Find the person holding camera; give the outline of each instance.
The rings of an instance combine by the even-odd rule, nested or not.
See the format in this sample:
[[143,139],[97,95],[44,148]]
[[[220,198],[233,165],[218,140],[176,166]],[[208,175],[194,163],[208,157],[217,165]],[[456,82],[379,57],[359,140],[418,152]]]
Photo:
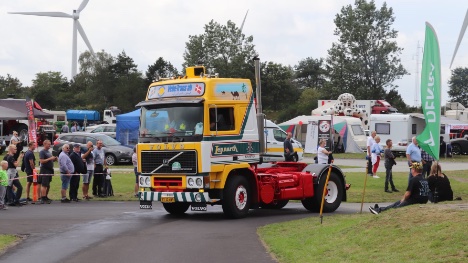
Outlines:
[[17,131],[13,131],[13,134],[10,140],[10,145],[15,145],[17,150],[14,156],[15,160],[19,160],[19,154],[22,152],[23,148],[23,141],[18,137],[18,133]]
[[[385,157],[384,165],[386,169],[385,191],[385,192],[390,193],[394,192],[398,192],[400,191],[395,188],[393,181],[392,174],[392,168],[395,164],[396,166],[395,157],[391,151],[392,145],[392,140],[387,138],[386,143],[386,148],[384,151],[384,159]],[[388,186],[390,182],[391,189],[393,190],[389,190]]]
[[83,199],[88,200],[93,199],[88,194],[89,189],[89,185],[94,174],[94,157],[93,153],[94,147],[92,142],[88,140],[87,145],[87,151],[81,155],[82,159],[84,159],[86,164],[87,173],[82,175],[83,179],[82,190],[83,195]]

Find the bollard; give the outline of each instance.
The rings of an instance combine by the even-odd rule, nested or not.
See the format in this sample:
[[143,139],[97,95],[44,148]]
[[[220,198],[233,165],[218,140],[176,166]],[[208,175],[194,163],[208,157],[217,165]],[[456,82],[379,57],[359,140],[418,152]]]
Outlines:
[[37,170],[35,169],[33,169],[33,199],[32,204],[35,204],[38,200],[38,191],[37,187],[38,189]]

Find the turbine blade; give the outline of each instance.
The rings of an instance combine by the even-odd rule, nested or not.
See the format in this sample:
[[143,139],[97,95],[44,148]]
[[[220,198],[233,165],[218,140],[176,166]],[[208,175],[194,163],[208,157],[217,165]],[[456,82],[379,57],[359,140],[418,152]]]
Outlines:
[[247,11],[244,18],[240,28],[240,32],[242,33],[243,27],[245,23],[249,10],[247,10]]
[[70,18],[74,17],[72,15],[61,12],[8,12],[8,14],[12,14],[29,15],[40,16],[57,17],[61,17]]
[[95,54],[91,45],[81,25],[79,21],[77,20],[76,19],[77,25],[77,27],[80,34],[82,38],[86,44],[92,55],[94,56]]
[[85,8],[89,1],[90,0],[83,0],[83,1],[80,5],[76,11],[79,13],[80,12]]
[[457,43],[454,51],[450,65],[450,69],[451,68],[459,47],[463,38],[464,34],[466,31],[468,24],[468,10],[467,8],[467,12],[463,23],[461,29]]

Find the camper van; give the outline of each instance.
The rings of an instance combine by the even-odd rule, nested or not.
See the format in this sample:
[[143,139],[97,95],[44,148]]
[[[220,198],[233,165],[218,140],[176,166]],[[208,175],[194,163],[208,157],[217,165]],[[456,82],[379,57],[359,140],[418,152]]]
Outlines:
[[[266,149],[267,153],[264,158],[264,161],[268,162],[277,161],[285,161],[284,152],[284,142],[287,136],[286,132],[277,125],[269,120],[265,120],[265,127]],[[292,138],[293,149],[297,152],[298,156],[298,161],[303,160],[303,149],[302,144],[298,141]]]
[[411,138],[420,134],[424,130],[425,124],[424,119],[409,115],[403,114],[372,114],[370,117],[370,131],[376,131],[377,135],[381,138],[380,144],[384,147],[387,139],[392,139],[393,143],[392,152],[397,155],[405,156],[407,147],[411,142]]
[[[367,138],[364,132],[360,118],[341,116],[333,116],[333,124],[335,133],[333,139],[334,146],[333,147],[335,152],[362,152],[366,147]],[[316,124],[320,121],[325,120],[331,121],[331,115],[319,116],[310,116],[302,115],[280,124],[278,125],[285,130],[293,132],[294,137],[302,143],[305,147],[305,153],[316,153],[318,140],[313,133],[309,131],[309,138],[308,135],[308,129],[313,129],[312,123]],[[307,142],[310,137],[315,142]]]

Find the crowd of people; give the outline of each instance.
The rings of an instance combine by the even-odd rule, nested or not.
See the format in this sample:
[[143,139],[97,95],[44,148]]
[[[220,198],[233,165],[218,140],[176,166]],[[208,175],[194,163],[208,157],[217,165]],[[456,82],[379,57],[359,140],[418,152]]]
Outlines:
[[[40,167],[37,176],[39,202],[42,204],[50,204],[52,201],[48,196],[50,188],[50,184],[54,177],[54,163],[57,163],[61,184],[61,203],[78,202],[83,199],[88,201],[94,197],[104,197],[113,195],[111,180],[111,172],[105,163],[105,156],[102,141],[97,141],[96,148],[91,141],[87,143],[86,150],[82,149],[80,144],[76,144],[72,145],[64,144],[61,152],[58,157],[51,155],[51,143],[48,139],[43,142],[43,148],[39,153],[39,163]],[[35,155],[36,145],[34,142],[29,142],[27,152],[17,152],[21,141],[19,139],[12,143],[8,147],[8,152],[1,163],[0,178],[0,210],[7,210],[7,206],[22,206],[23,187],[19,179],[18,168],[21,163],[21,171],[25,172],[27,177],[26,192],[25,202],[29,202],[33,201],[30,197],[31,187],[35,179],[36,164],[37,164]],[[80,178],[82,177],[82,199],[79,198]],[[89,186],[92,180],[92,196],[89,195]],[[15,131],[12,136],[18,136]],[[138,190],[137,184],[134,189]]]
[[[388,209],[401,207],[413,204],[432,202],[449,201],[453,200],[453,194],[448,177],[442,171],[440,164],[436,163],[434,158],[424,150],[419,147],[416,137],[413,137],[410,145],[408,145],[406,152],[406,157],[409,168],[408,185],[402,199],[386,207],[379,207],[377,204],[369,209],[372,213],[377,214]],[[368,174],[374,178],[380,178],[376,174],[382,155],[385,159],[386,178],[384,187],[384,191],[390,193],[399,191],[394,185],[392,173],[392,167],[396,164],[395,157],[391,150],[393,144],[391,139],[387,139],[385,150],[380,145],[380,139],[376,132],[372,131],[367,141],[367,158],[368,162],[367,167]],[[391,190],[389,189],[390,184]]]

